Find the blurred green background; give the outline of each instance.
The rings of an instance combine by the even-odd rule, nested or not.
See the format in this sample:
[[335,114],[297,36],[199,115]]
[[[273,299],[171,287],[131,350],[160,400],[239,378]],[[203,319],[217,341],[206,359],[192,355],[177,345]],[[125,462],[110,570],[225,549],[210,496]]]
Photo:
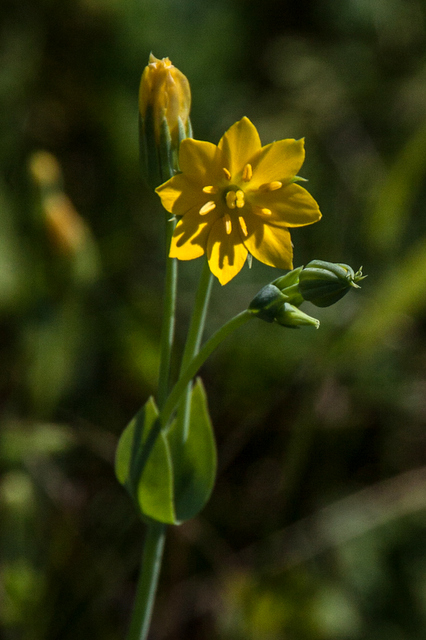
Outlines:
[[[158,58],[168,56],[190,79],[193,96],[192,121],[196,137],[216,142],[231,124],[246,114],[257,125],[264,143],[287,137],[306,137],[307,158],[302,173],[324,214],[320,224],[293,232],[296,266],[315,258],[348,263],[368,274],[360,292],[351,292],[333,308],[304,310],[320,318],[321,329],[292,331],[253,320],[223,345],[202,370],[219,447],[219,473],[213,497],[199,518],[170,530],[151,636],[155,640],[422,640],[426,638],[426,6],[425,0],[261,0],[3,0],[0,19],[0,420],[0,626],[5,640],[117,640],[126,637],[144,532],[113,472],[114,451],[120,432],[156,387],[163,273],[163,220],[155,197],[143,186],[138,167],[137,100],[139,78],[151,50]],[[208,332],[245,307],[260,288],[280,273],[256,262],[224,288],[215,282]],[[182,346],[200,266],[197,260],[181,267],[177,346]]]

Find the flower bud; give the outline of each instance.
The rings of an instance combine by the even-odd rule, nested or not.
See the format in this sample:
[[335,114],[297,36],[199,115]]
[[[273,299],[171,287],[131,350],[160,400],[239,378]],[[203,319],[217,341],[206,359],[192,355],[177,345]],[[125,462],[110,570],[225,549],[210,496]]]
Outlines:
[[274,322],[277,312],[287,299],[273,283],[271,283],[262,288],[251,302],[248,308],[253,314],[267,322]]
[[168,58],[158,59],[151,52],[148,64],[145,68],[142,75],[139,92],[140,137],[141,157],[145,176],[151,187],[155,188],[170,178],[179,170],[178,163],[178,152],[180,143],[183,139],[192,135],[189,115],[191,103],[191,96],[189,83],[187,79],[171,62]]
[[[261,319],[271,323],[276,322],[280,325],[293,328],[305,325],[310,325],[319,328],[319,321],[309,316],[301,311],[294,305],[288,302],[289,299],[285,293],[286,289],[282,292],[279,289],[273,282],[262,288],[249,305],[248,309],[255,315]],[[297,276],[294,276],[292,286],[297,285]],[[299,293],[299,299],[303,300]],[[291,280],[289,277],[288,285]]]
[[308,315],[303,312],[298,308],[293,305],[288,303],[285,303],[279,310],[275,318],[276,322],[283,326],[293,328],[297,328],[301,326],[314,326],[317,330],[320,324],[319,320]]
[[338,263],[331,263],[318,260],[313,260],[304,267],[299,276],[299,289],[303,299],[309,301],[319,307],[324,307],[332,305],[343,297],[350,288],[359,288],[358,282],[367,276],[362,276],[362,267],[355,274],[351,267],[347,265]]

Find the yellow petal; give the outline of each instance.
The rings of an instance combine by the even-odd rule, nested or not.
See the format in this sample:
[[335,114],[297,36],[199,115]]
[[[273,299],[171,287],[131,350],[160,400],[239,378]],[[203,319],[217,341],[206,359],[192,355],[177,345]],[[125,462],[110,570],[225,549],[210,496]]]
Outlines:
[[277,191],[261,192],[250,195],[250,202],[256,212],[256,206],[260,209],[265,208],[270,210],[271,214],[267,221],[268,224],[284,227],[295,227],[308,225],[318,221],[321,217],[321,213],[318,205],[314,198],[302,187],[296,184],[290,184]]
[[204,254],[207,245],[207,241],[212,222],[216,219],[215,215],[211,213],[201,217],[197,208],[193,208],[183,216],[176,226],[172,239],[169,256],[177,258],[181,260],[191,260],[199,257]]
[[300,169],[303,163],[305,155],[304,148],[304,140],[286,139],[269,144],[262,148],[251,161],[253,169],[253,177],[250,183],[250,189],[258,188],[263,184],[278,181],[285,183],[292,179]]
[[160,186],[155,190],[160,197],[164,208],[168,211],[181,216],[194,207],[201,208],[206,202],[207,197],[199,183],[189,179],[185,174],[178,174]]
[[218,147],[223,153],[223,164],[230,172],[233,179],[235,180],[238,173],[242,173],[246,165],[250,160],[253,155],[261,149],[261,143],[259,135],[256,128],[246,116],[229,128],[219,142]]
[[244,245],[253,256],[262,263],[278,268],[285,269],[292,269],[292,247],[290,233],[285,227],[273,227],[265,223],[253,214],[245,218],[247,225],[248,233],[248,237],[244,239]]
[[214,224],[209,234],[207,246],[207,256],[210,269],[223,285],[230,281],[242,268],[245,262],[247,255],[247,250],[242,243],[239,232],[236,225],[232,225],[231,233],[227,234],[225,223],[225,218],[220,218]]
[[219,179],[222,179],[223,173],[222,174],[221,154],[217,146],[211,143],[187,138],[180,143],[179,158],[179,162],[180,170],[190,179],[196,183],[200,183],[200,189],[208,185],[215,185]]

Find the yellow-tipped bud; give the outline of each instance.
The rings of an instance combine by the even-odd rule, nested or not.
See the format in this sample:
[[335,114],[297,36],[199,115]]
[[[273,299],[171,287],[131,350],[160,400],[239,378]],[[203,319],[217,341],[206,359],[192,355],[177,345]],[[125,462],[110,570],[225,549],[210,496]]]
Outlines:
[[148,64],[145,68],[142,75],[139,92],[140,131],[141,137],[141,152],[145,176],[152,187],[156,187],[171,177],[178,169],[178,152],[180,143],[183,139],[192,135],[191,125],[189,117],[191,102],[191,95],[189,83],[185,75],[174,66],[168,58],[158,59],[151,53]]

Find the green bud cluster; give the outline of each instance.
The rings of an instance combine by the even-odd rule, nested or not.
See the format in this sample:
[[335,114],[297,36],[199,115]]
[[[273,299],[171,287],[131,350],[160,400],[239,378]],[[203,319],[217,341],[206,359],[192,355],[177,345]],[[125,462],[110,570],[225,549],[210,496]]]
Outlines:
[[361,267],[356,273],[350,266],[339,263],[331,263],[318,260],[313,260],[305,267],[300,267],[289,272],[262,288],[249,305],[248,310],[261,319],[270,322],[274,322],[287,327],[313,326],[317,329],[320,324],[318,320],[300,311],[299,306],[306,300],[319,307],[330,306],[342,298],[350,288],[359,288],[358,282],[364,278]]

